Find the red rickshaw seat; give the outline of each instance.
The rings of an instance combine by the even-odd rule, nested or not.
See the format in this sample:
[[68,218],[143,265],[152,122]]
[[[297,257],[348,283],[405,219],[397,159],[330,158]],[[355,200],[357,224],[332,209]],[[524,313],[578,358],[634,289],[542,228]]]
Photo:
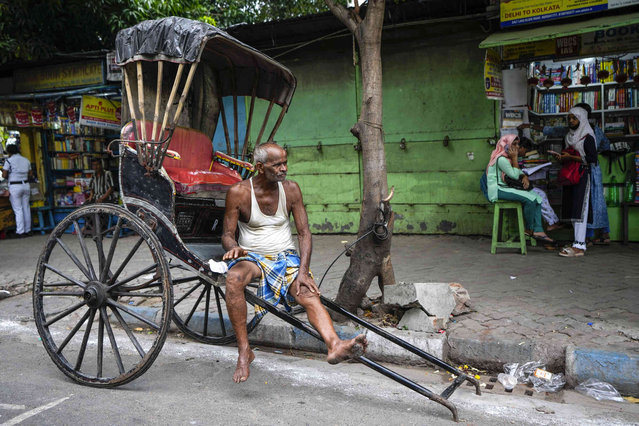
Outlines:
[[[170,178],[174,181],[177,193],[190,194],[202,191],[218,191],[243,179],[238,172],[218,162],[214,161],[212,141],[207,135],[195,129],[180,127],[175,127],[168,149],[176,152],[180,155],[180,160],[165,157],[163,165]],[[153,126],[152,122],[146,121],[147,138],[151,134]]]

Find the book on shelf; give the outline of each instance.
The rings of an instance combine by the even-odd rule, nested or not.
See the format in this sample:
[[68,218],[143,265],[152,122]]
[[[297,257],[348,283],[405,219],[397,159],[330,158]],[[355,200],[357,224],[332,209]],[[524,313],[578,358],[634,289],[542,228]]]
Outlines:
[[55,152],[77,152],[96,153],[100,153],[104,151],[104,142],[100,140],[88,138],[76,137],[71,137],[67,136],[62,140],[54,140],[53,147]]
[[557,92],[549,92],[537,91],[533,101],[533,111],[540,113],[551,113],[549,114],[568,112],[571,108],[580,103],[587,103],[595,110],[601,109],[600,100],[600,91],[579,91]]
[[92,157],[78,154],[59,154],[56,156],[51,158],[51,168],[55,170],[85,169],[86,170],[91,169],[91,163]]
[[635,108],[639,102],[639,92],[636,88],[629,87],[619,88],[611,87],[606,89],[606,109],[612,109]]

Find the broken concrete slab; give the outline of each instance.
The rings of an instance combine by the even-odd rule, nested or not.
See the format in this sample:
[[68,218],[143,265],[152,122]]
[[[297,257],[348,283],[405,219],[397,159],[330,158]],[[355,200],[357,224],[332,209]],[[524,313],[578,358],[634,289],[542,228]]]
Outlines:
[[420,307],[430,316],[434,316],[442,318],[448,318],[456,305],[454,294],[448,283],[400,283],[400,284],[384,287],[384,302],[387,304],[396,305],[409,308]]
[[470,300],[470,296],[468,292],[461,284],[457,283],[450,283],[449,286],[453,292],[454,300],[455,298],[456,305],[451,314],[455,316],[468,313],[473,311]]
[[436,333],[446,325],[446,319],[427,315],[421,308],[412,308],[404,313],[398,325],[399,329]]

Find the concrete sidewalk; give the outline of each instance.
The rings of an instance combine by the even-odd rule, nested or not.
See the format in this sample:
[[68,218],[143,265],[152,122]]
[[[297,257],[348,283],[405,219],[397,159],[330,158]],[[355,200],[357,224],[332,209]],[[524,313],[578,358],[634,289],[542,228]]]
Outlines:
[[[593,377],[609,382],[626,394],[639,394],[639,244],[595,246],[582,258],[563,258],[541,247],[529,247],[528,255],[522,256],[513,249],[500,249],[496,255],[490,255],[490,239],[452,236],[393,236],[392,257],[397,282],[459,282],[469,291],[474,312],[457,317],[449,324],[445,334],[434,334],[393,330],[398,335],[436,355],[452,362],[501,372],[504,363],[542,360],[551,372],[565,372],[569,383],[574,384]],[[30,289],[36,262],[47,236],[38,236],[25,239],[0,241],[0,288],[16,294]],[[272,316],[268,316],[250,336],[255,343],[309,350],[322,350],[322,345]],[[315,235],[312,268],[319,282],[326,268],[343,249],[345,241],[355,241],[352,235]],[[349,258],[341,257],[329,272],[322,286],[323,295],[334,298],[341,278],[348,265]],[[371,340],[369,356],[381,360],[406,361],[386,342],[369,335]],[[357,332],[353,327],[341,326],[337,330],[346,336]],[[374,282],[369,291],[370,298],[381,294]]]

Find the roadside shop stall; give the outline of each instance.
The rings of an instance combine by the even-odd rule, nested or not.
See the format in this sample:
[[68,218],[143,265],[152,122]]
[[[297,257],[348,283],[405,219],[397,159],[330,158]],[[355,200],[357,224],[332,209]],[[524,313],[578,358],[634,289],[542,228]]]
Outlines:
[[563,138],[560,132],[553,133],[550,129],[567,127],[566,119],[568,111],[578,103],[587,103],[592,107],[591,122],[601,128],[610,141],[610,146],[600,147],[599,162],[602,172],[612,240],[625,240],[639,241],[639,209],[628,208],[639,205],[639,188],[635,166],[635,151],[639,150],[639,13],[628,13],[511,31],[495,32],[479,45],[486,50],[486,95],[500,102],[500,125],[502,134],[521,132],[535,143],[536,147],[524,161],[523,167],[542,167],[534,176],[536,185],[546,190],[550,202],[557,211],[561,209],[561,187],[555,183],[560,166],[548,155],[548,151],[560,152],[563,146]]
[[[4,164],[7,157],[6,145],[14,144],[18,146],[20,154],[31,162],[34,176],[44,176],[40,147],[41,141],[41,135],[39,131],[41,124],[41,115],[38,107],[26,102],[7,102],[0,101],[0,171],[4,168]],[[3,179],[0,172],[0,239],[6,238],[7,231],[15,229],[15,220],[9,199],[9,188],[7,179]],[[31,208],[38,208],[44,205],[44,185],[40,182],[31,182]],[[37,215],[34,222],[37,223]]]
[[109,141],[118,137],[120,128],[120,101],[121,93],[119,83],[111,84],[107,81],[121,81],[121,73],[106,66],[109,62],[108,56],[106,60],[98,59],[13,70],[11,93],[0,96],[0,124],[20,135],[22,154],[30,160],[37,181],[32,184],[32,201],[34,230],[44,231],[51,229],[68,214],[85,202],[89,191],[88,185],[93,173],[91,163],[93,159],[99,159],[105,170],[116,170],[117,164],[106,151]]

